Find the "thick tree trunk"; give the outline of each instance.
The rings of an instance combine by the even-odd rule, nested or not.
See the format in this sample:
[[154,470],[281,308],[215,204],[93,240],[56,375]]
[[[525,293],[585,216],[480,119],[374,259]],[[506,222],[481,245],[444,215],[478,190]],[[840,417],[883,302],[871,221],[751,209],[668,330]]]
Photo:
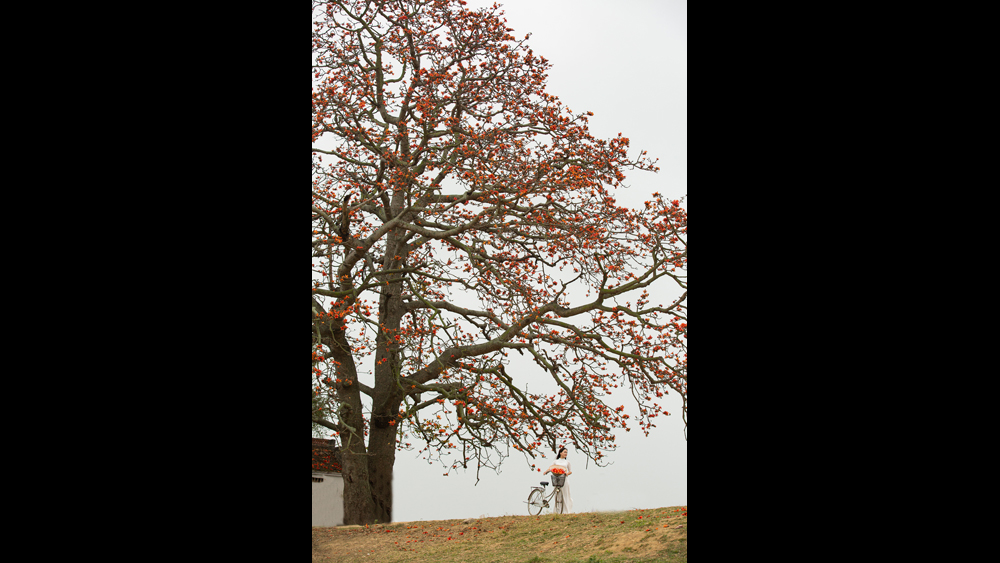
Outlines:
[[[342,406],[341,420],[356,430],[348,435],[341,433],[344,486],[344,506],[345,524],[371,524],[392,521],[393,491],[393,468],[395,459],[397,432],[396,419],[404,394],[398,383],[400,368],[398,346],[396,339],[405,310],[402,298],[403,283],[397,276],[396,280],[386,279],[381,292],[379,307],[380,330],[377,334],[371,419],[367,426],[364,417],[354,361],[342,325],[332,329],[339,378],[343,381],[337,389]],[[404,230],[389,235],[385,252],[384,271],[398,270],[406,261]],[[398,213],[403,204],[401,191],[394,195],[392,204],[393,212]],[[369,431],[367,448],[364,440],[365,430]],[[350,378],[355,385],[345,384]]]
[[341,463],[344,482],[344,524],[366,524],[374,522],[378,514],[372,492],[370,472],[370,456],[365,443],[366,422],[364,416],[360,385],[354,360],[343,323],[321,318],[319,324],[324,343],[330,347],[331,355],[336,362],[336,379],[335,388],[340,406],[338,430],[341,444]]
[[395,428],[381,429],[373,428],[371,435],[371,443],[369,449],[369,479],[370,491],[373,504],[374,517],[379,523],[392,521],[393,483],[393,470],[395,454]]
[[[375,381],[369,444],[369,470],[370,484],[376,517],[379,522],[390,522],[392,517],[393,481],[393,471],[397,434],[396,418],[403,396],[398,381],[400,374],[398,344],[396,340],[405,310],[402,299],[403,282],[387,279],[380,298],[379,309],[380,330],[376,338],[376,352],[374,374]],[[405,262],[405,243],[399,238],[404,232],[393,232],[388,238],[383,269],[389,271],[400,268]],[[397,208],[403,204],[401,200],[395,202]]]
[[361,452],[342,449],[342,464],[344,484],[344,498],[343,502],[344,516],[344,524],[349,525],[353,524],[362,525],[374,522],[376,512],[369,482],[368,458],[362,444]]
[[[357,376],[353,369],[353,362],[342,362],[338,369],[338,375],[341,380],[337,387],[341,408],[340,417],[341,423],[353,429],[340,433],[344,484],[344,514],[345,524],[365,524],[374,522],[376,511],[371,489],[369,470],[369,455],[365,443],[365,431],[366,427]],[[349,351],[346,339],[340,344]]]

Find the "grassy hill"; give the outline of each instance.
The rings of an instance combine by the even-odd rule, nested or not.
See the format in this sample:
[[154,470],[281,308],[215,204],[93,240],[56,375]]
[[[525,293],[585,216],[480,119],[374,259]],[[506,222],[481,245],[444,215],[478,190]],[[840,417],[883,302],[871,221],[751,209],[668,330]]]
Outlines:
[[416,562],[453,563],[573,563],[687,562],[687,523],[686,506],[620,512],[582,513],[565,515],[511,516],[462,520],[404,522],[361,527],[313,528],[313,561],[333,563],[363,561],[378,563]]

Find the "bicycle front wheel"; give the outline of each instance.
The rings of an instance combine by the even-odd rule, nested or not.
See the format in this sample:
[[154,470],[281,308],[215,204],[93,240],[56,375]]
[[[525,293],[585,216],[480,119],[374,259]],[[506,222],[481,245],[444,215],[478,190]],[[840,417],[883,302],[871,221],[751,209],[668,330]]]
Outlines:
[[565,513],[565,506],[563,502],[563,494],[561,488],[556,490],[555,497],[555,503],[554,512],[560,514]]
[[528,497],[528,510],[530,515],[539,515],[544,506],[542,493],[538,490],[533,490]]

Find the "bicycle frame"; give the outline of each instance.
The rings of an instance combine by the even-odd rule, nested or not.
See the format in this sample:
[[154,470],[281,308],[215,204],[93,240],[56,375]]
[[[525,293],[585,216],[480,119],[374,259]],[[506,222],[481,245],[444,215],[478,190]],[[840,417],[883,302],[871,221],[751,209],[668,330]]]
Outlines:
[[[545,487],[549,484],[546,482],[541,482],[542,487],[532,486],[527,500],[529,515],[539,515],[543,509],[551,508],[549,501],[555,498],[559,494],[560,501],[562,487],[554,486],[552,492],[545,496]],[[554,511],[556,506],[559,506],[559,513],[564,512],[565,508],[563,503],[553,500],[552,507]]]

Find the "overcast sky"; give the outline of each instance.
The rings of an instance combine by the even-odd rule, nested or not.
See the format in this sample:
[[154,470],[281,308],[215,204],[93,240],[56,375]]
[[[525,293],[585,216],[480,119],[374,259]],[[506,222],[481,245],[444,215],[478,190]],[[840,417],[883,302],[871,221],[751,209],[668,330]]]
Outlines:
[[[630,156],[635,157],[645,149],[651,158],[658,158],[659,173],[627,171],[626,188],[614,194],[620,205],[636,208],[657,191],[674,200],[687,194],[686,0],[507,0],[500,3],[515,38],[531,32],[528,46],[551,62],[547,90],[575,112],[593,111],[589,124],[592,136],[609,140],[620,132],[630,139]],[[617,450],[607,456],[612,465],[600,469],[570,447],[569,460],[573,464],[572,491],[575,512],[622,510],[687,505],[687,453],[680,399],[672,390],[661,404],[672,416],[657,418],[648,438],[634,424],[631,432],[616,432]],[[413,452],[398,452],[394,472],[394,522],[528,514],[524,503],[531,486],[543,478],[530,470],[522,455],[512,449],[499,474],[484,468],[477,486],[475,467],[445,476],[440,464],[429,465]],[[532,361],[515,357],[508,372],[514,375],[519,365],[533,392],[544,390],[544,375]],[[669,304],[680,293],[666,283],[651,290],[651,302]],[[633,418],[639,413],[629,392],[621,392],[605,402],[612,406],[623,404]],[[491,1],[467,0],[469,8],[493,5]],[[546,468],[555,456],[547,451],[548,459],[533,462]]]

